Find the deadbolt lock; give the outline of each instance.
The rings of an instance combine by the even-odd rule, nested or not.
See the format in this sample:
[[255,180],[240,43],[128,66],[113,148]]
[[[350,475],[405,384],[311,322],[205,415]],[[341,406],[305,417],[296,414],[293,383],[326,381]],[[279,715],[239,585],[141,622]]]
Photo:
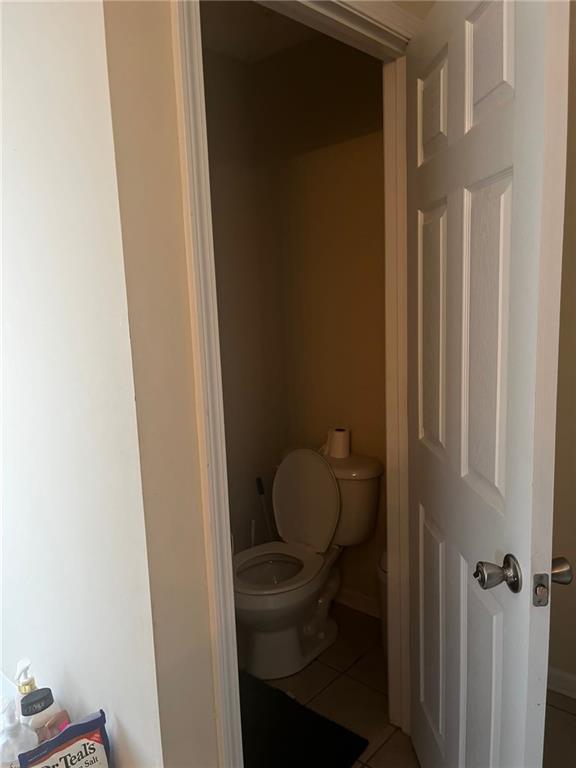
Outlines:
[[517,593],[521,591],[522,585],[522,576],[520,566],[516,558],[511,554],[506,554],[504,558],[502,566],[489,562],[481,561],[476,564],[476,569],[473,575],[478,581],[481,588],[487,590],[505,582],[512,592]]

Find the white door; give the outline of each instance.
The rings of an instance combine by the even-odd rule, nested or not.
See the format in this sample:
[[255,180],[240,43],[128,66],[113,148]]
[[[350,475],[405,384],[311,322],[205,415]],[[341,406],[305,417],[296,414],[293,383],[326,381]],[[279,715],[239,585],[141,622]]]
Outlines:
[[[423,767],[524,768],[541,765],[546,691],[549,608],[532,606],[532,576],[550,571],[558,327],[565,161],[568,5],[555,2],[438,2],[408,50],[408,113],[409,393],[412,616],[412,736]],[[480,559],[502,565],[506,552],[517,556],[523,575],[523,588],[515,595],[504,582],[485,592],[472,575]]]

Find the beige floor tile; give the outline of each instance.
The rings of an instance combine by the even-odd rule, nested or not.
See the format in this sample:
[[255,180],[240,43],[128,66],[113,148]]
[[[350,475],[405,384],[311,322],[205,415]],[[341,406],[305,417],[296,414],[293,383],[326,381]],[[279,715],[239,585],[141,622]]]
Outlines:
[[576,715],[576,699],[555,692],[548,690],[547,704],[551,706],[569,713]]
[[559,768],[559,766],[574,766],[576,751],[576,717],[553,707],[547,706],[546,711],[546,723],[543,768]]
[[419,764],[409,738],[399,730],[369,759],[368,764],[371,768],[419,768]]
[[369,746],[359,758],[360,762],[365,762],[384,742],[396,728],[389,723],[387,701],[386,697],[348,677],[340,677],[308,704],[309,708],[336,722],[370,741]]
[[383,646],[379,645],[366,653],[348,670],[346,674],[358,681],[387,695],[387,662]]
[[338,636],[334,644],[320,655],[319,661],[341,671],[345,671],[350,667],[368,650],[375,647],[381,643],[380,623],[377,619],[362,613],[353,610],[338,604],[334,604],[331,614],[338,626]]
[[335,678],[339,676],[339,672],[317,661],[314,661],[300,672],[294,675],[276,680],[268,681],[272,686],[280,689],[287,693],[302,704],[306,704],[332,682]]
[[369,634],[373,642],[379,641],[381,634],[381,624],[379,619],[336,602],[332,604],[331,614],[344,631],[350,630],[355,632],[359,628],[365,633]]

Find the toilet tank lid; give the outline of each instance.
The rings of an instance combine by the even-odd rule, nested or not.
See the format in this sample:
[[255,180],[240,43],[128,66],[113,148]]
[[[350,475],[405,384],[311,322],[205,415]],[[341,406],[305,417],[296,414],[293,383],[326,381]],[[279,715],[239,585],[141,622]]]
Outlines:
[[337,479],[354,480],[361,480],[372,479],[380,476],[383,471],[383,467],[378,459],[352,454],[345,458],[334,458],[326,455],[325,458],[329,463]]

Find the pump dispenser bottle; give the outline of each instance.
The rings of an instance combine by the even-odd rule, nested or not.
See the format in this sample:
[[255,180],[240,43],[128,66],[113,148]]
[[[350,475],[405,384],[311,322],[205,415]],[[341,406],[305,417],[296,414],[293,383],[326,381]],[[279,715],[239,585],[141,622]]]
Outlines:
[[24,658],[17,663],[15,679],[18,690],[16,705],[17,713],[17,717],[21,718],[21,707],[20,703],[22,698],[33,691],[37,689],[35,678],[30,673],[30,669],[31,663],[30,659]]
[[31,663],[30,659],[24,658],[18,662],[16,670],[16,683],[22,696],[36,689],[37,687],[34,677],[30,673],[30,669]]
[[22,720],[37,734],[39,744],[56,735],[71,723],[67,711],[61,709],[59,705],[55,702],[50,688],[39,688],[23,697],[21,703]]

